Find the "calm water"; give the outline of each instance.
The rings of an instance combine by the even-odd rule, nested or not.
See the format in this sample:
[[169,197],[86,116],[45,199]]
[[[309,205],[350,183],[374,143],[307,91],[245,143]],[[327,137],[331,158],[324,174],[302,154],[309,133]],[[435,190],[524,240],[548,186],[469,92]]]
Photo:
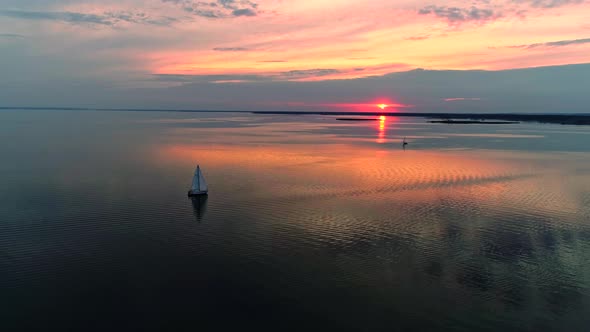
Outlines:
[[[158,330],[174,331],[231,330],[446,331],[589,331],[590,320],[590,128],[532,124],[486,126],[429,124],[423,119],[388,118],[369,122],[341,122],[326,116],[275,116],[211,113],[1,111],[0,120],[0,330],[127,331]],[[208,200],[192,201],[185,196],[196,164],[200,164],[211,187]],[[404,135],[409,143],[405,152],[400,146]]]

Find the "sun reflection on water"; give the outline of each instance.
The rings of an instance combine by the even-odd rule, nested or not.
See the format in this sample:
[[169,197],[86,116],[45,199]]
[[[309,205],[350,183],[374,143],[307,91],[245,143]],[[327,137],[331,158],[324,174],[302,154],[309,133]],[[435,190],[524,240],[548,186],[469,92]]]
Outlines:
[[378,144],[382,144],[385,143],[386,139],[386,116],[380,116],[379,118],[378,137],[376,141]]

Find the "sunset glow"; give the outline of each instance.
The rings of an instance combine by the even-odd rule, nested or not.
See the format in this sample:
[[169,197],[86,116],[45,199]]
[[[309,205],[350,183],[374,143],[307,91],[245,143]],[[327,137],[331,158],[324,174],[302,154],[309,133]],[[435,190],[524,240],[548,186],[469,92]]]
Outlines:
[[[407,0],[397,6],[382,0],[363,3],[299,0],[286,3],[267,0],[235,3],[245,16],[232,16],[233,6],[221,1],[209,15],[199,7],[186,11],[188,1],[145,0],[140,12],[135,1],[126,0],[117,2],[83,2],[57,1],[50,7],[23,5],[22,10],[0,11],[0,24],[11,27],[11,33],[59,38],[71,46],[84,41],[99,43],[106,38],[115,40],[133,36],[139,41],[149,37],[149,41],[130,44],[121,48],[101,49],[101,53],[120,58],[131,58],[144,71],[160,74],[210,75],[232,75],[253,74],[292,80],[325,79],[366,76],[406,70],[419,67],[447,69],[466,69],[479,68],[494,69],[522,67],[525,61],[536,66],[587,61],[590,44],[581,42],[562,43],[562,48],[543,43],[580,40],[588,37],[587,13],[582,2],[567,1],[551,7],[531,6],[528,1],[497,1],[493,6],[482,3],[475,8],[458,1],[451,1],[439,6],[430,6],[416,0]],[[53,14],[59,11],[94,16],[91,22],[76,21]],[[374,13],[395,17],[395,21],[376,21]],[[41,25],[31,26],[30,20],[38,19]],[[456,17],[450,14],[452,7],[457,11]],[[554,27],[550,32],[543,30],[547,26]],[[28,15],[43,11],[44,15]],[[324,16],[327,10],[332,14],[328,17]]]
[[[31,100],[54,105],[65,104],[51,99],[66,95],[80,99],[77,105],[102,106],[109,101],[117,106],[200,107],[211,109],[348,109],[356,111],[392,110],[412,104],[429,110],[466,104],[483,105],[490,100],[500,100],[473,90],[470,95],[462,95],[466,83],[447,79],[454,71],[499,70],[587,63],[590,50],[590,27],[588,23],[587,1],[483,1],[473,4],[455,0],[434,4],[413,0],[395,1],[376,0],[368,2],[295,0],[286,2],[265,0],[245,1],[141,0],[101,1],[26,1],[6,0],[0,7],[0,70],[11,89],[0,88],[0,98],[7,104],[25,104]],[[33,98],[22,90],[23,82],[37,82],[42,85],[31,90],[47,92],[43,99]],[[447,77],[434,79],[423,76],[440,71]],[[97,90],[110,95],[88,100]],[[41,82],[50,82],[54,92],[50,92]],[[84,91],[72,92],[71,85]],[[485,82],[488,78],[478,78],[477,82]],[[408,98],[408,90],[417,95]],[[490,111],[499,105],[487,105]],[[537,111],[539,102],[530,107]],[[396,19],[376,19],[384,16]]]

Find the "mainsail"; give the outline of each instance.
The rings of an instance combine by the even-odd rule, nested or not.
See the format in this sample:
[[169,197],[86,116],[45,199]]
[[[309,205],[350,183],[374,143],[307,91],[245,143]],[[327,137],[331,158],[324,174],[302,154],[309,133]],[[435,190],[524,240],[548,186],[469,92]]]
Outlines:
[[206,192],[208,191],[208,187],[205,179],[202,172],[201,171],[199,166],[197,166],[197,167],[194,174],[191,190],[194,192]]

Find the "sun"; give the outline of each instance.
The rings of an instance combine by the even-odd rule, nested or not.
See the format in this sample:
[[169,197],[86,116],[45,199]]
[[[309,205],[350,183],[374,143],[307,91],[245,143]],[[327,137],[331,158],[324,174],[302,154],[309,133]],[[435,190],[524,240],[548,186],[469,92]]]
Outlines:
[[378,104],[377,107],[381,109],[382,110],[383,110],[389,106],[386,104]]

